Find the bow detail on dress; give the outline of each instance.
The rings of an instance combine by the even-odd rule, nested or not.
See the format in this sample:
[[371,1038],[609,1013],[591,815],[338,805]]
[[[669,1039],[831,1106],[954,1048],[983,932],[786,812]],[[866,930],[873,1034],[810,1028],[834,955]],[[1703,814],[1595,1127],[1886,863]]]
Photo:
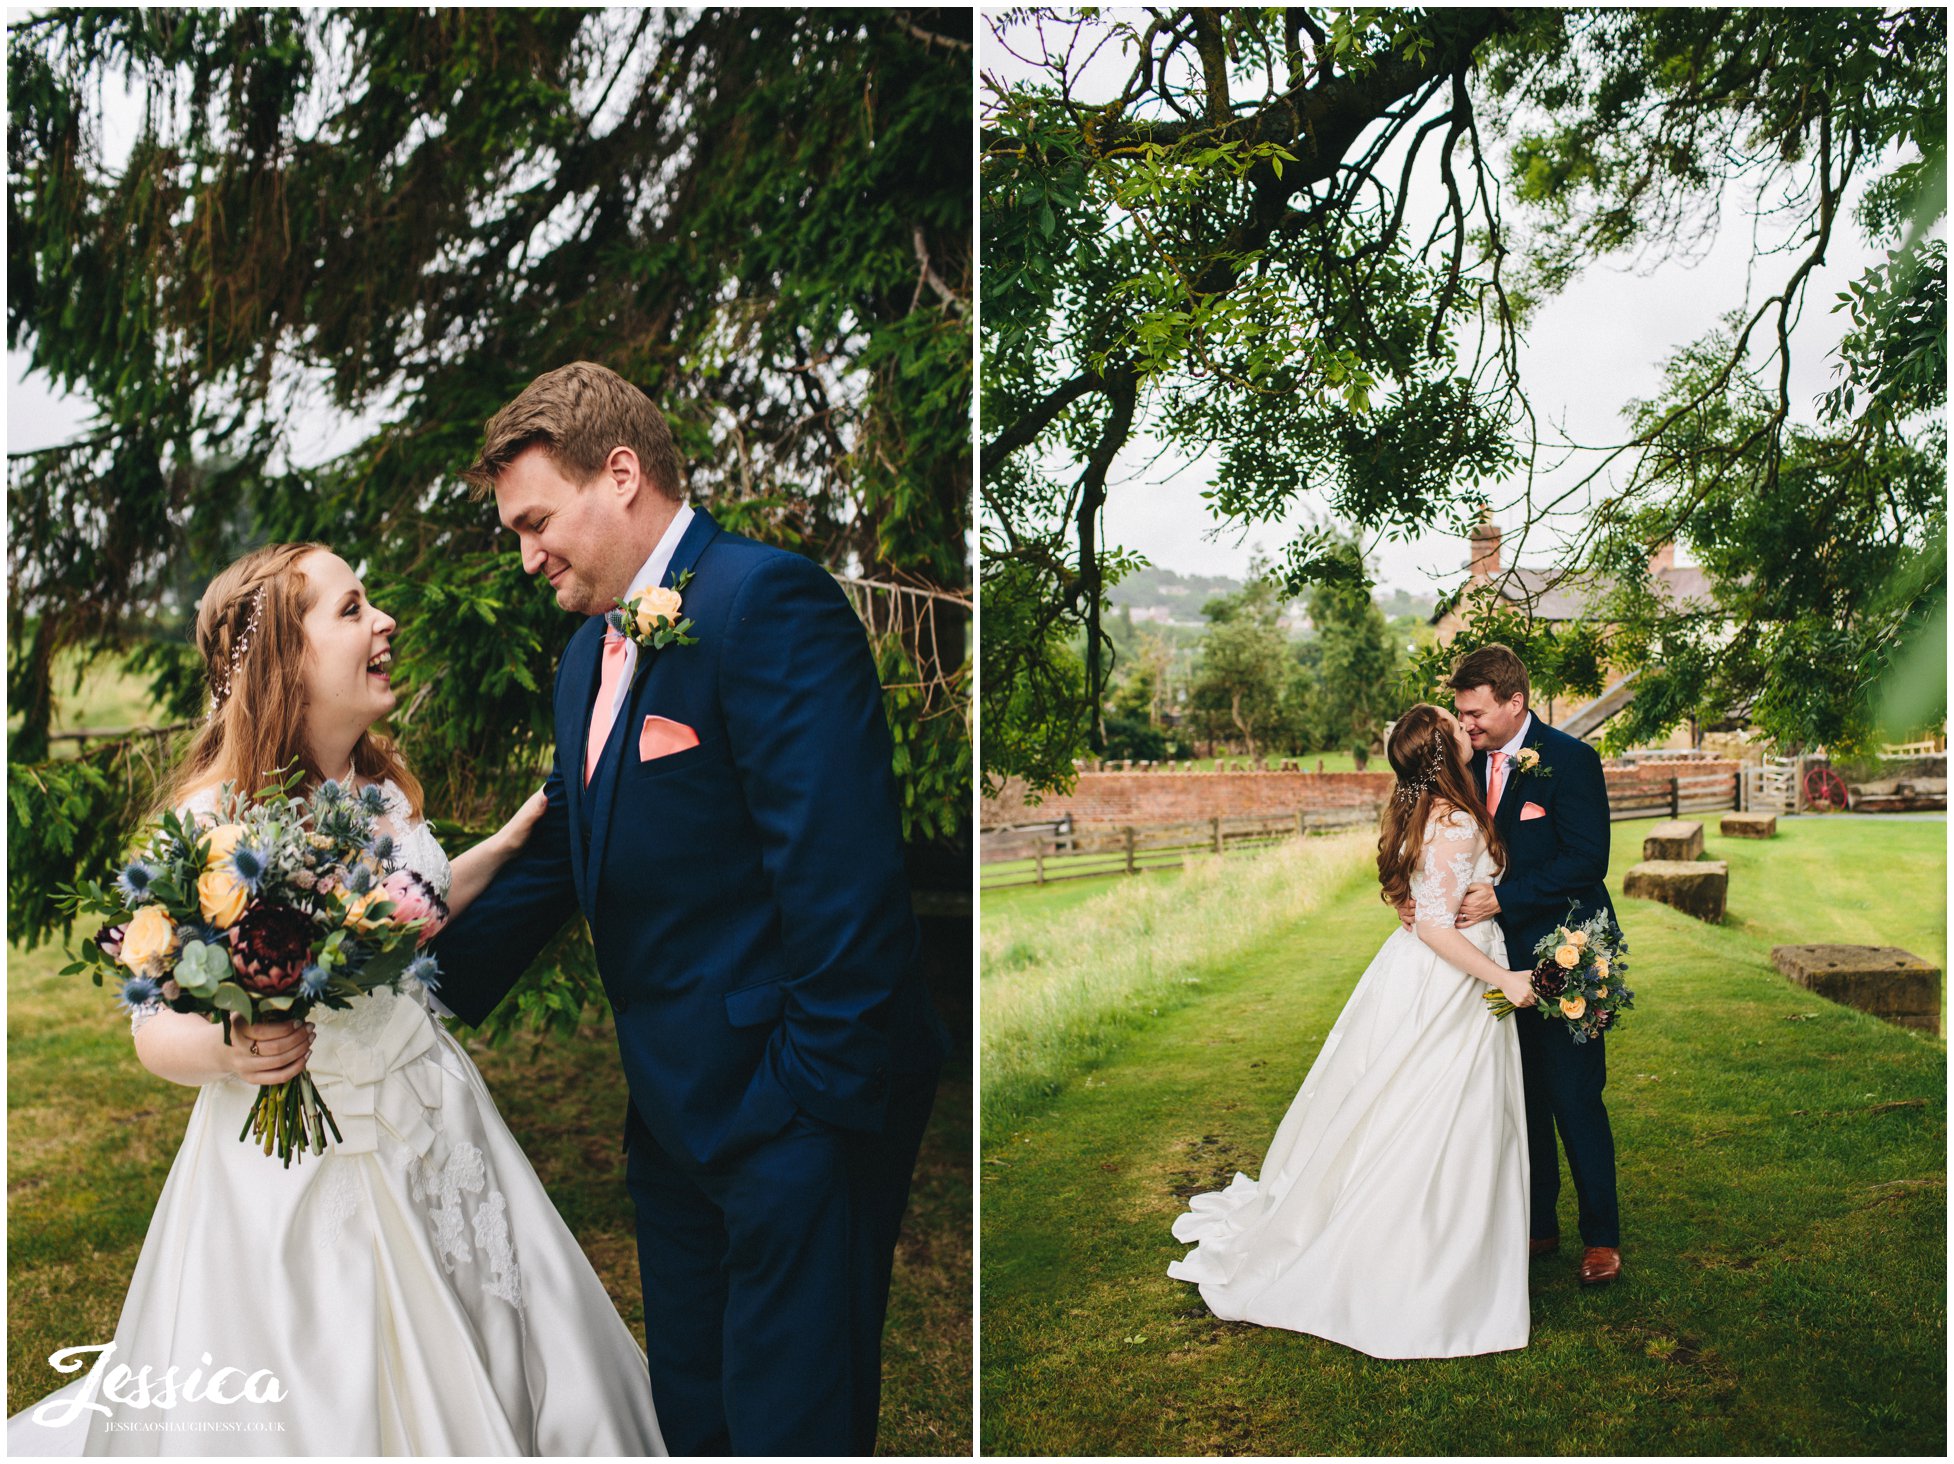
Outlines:
[[[346,1155],[375,1153],[381,1129],[416,1155],[425,1157],[437,1137],[427,1118],[440,1102],[438,1068],[415,1060],[437,1047],[437,1025],[425,1005],[384,989],[368,995],[354,1008],[318,1022],[318,1034],[308,1067],[336,1121],[342,1140],[329,1144],[329,1152]],[[381,1080],[398,1071],[401,1080],[388,1084]]]

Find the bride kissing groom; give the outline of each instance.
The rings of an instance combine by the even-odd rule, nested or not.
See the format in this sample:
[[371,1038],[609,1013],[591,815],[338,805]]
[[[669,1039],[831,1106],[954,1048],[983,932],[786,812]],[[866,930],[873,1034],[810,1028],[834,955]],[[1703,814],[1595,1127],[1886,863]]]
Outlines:
[[[1357,983],[1272,1140],[1257,1181],[1239,1174],[1225,1191],[1194,1196],[1172,1232],[1195,1246],[1168,1274],[1197,1284],[1216,1316],[1311,1333],[1382,1358],[1450,1357],[1522,1348],[1529,1337],[1528,1263],[1558,1249],[1559,1133],[1574,1179],[1584,1251],[1576,1274],[1582,1285],[1610,1284],[1621,1272],[1612,1136],[1603,1102],[1604,1040],[1575,1043],[1567,1026],[1522,1013],[1514,1022],[1494,1022],[1482,997],[1496,988],[1517,1008],[1537,1005],[1529,969],[1514,969],[1559,922],[1613,913],[1605,886],[1610,820],[1599,755],[1533,716],[1525,667],[1509,648],[1492,644],[1460,658],[1449,681],[1453,710],[1420,703],[1397,719],[1386,747],[1397,781],[1384,813],[1377,851],[1381,893],[1402,919]],[[1387,1261],[1378,1261],[1378,1237],[1389,1236]]]

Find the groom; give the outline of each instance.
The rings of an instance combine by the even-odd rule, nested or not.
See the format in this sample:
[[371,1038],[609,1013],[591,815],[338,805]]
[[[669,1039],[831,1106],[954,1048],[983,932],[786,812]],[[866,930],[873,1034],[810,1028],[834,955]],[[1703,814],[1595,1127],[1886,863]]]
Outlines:
[[[1614,910],[1604,883],[1610,846],[1610,813],[1599,755],[1584,742],[1547,726],[1529,711],[1529,676],[1519,658],[1504,645],[1488,645],[1459,659],[1450,680],[1455,712],[1475,748],[1474,774],[1508,853],[1500,884],[1469,887],[1456,920],[1461,927],[1496,917],[1504,935],[1509,961],[1517,970],[1531,966],[1536,944],[1557,925]],[[1583,1254],[1576,1276],[1583,1286],[1607,1285],[1621,1272],[1613,1139],[1602,1097],[1605,1080],[1605,1038],[1575,1044],[1563,1023],[1522,1016],[1517,1025],[1521,1050],[1531,1170],[1530,1254],[1537,1259],[1559,1248],[1557,1127],[1576,1189]]]
[[[562,653],[554,689],[555,765],[547,783],[548,809],[521,855],[432,945],[446,975],[441,996],[465,1022],[480,1023],[569,916],[588,919],[628,1081],[627,1182],[636,1207],[651,1390],[672,1454],[870,1454],[877,1429],[880,1339],[896,1239],[946,1043],[921,978],[880,687],[863,627],[831,575],[809,560],[729,534],[683,498],[682,469],[663,414],[641,391],[605,367],[580,361],[541,375],[490,420],[470,478],[518,540],[524,571],[547,579],[561,608],[587,617]],[[655,646],[636,624],[610,628],[605,612],[647,587],[674,591],[690,642]]]

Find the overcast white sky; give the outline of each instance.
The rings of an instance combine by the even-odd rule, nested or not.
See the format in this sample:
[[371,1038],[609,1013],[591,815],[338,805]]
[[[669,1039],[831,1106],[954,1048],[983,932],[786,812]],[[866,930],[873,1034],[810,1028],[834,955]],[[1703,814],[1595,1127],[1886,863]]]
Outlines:
[[[1656,389],[1659,363],[1674,349],[1698,337],[1747,296],[1767,296],[1788,267],[1783,256],[1766,260],[1750,281],[1750,231],[1733,201],[1725,227],[1706,257],[1691,266],[1673,262],[1639,275],[1618,262],[1600,261],[1541,311],[1521,349],[1522,378],[1543,421],[1557,423],[1578,442],[1607,443],[1621,435],[1620,405]],[[1242,575],[1257,552],[1273,557],[1288,535],[1277,525],[1255,529],[1245,537],[1220,531],[1199,497],[1208,480],[1207,464],[1153,460],[1158,445],[1139,440],[1118,462],[1106,515],[1109,541],[1135,549],[1156,564],[1183,572]],[[1844,325],[1830,309],[1836,296],[1874,257],[1846,227],[1835,240],[1827,265],[1815,274],[1794,344],[1793,402],[1804,409],[1831,384],[1829,353]],[[11,451],[24,451],[66,440],[81,431],[90,414],[87,402],[61,396],[29,369],[25,353],[10,351],[7,439]],[[1375,560],[1382,584],[1424,593],[1455,584],[1465,559],[1465,545],[1448,535],[1431,535],[1415,542],[1381,546]],[[301,415],[291,455],[300,462],[321,462],[361,441],[368,423],[339,415],[321,403]],[[140,106],[112,80],[106,84],[105,153],[113,159],[125,154]],[[986,72],[1021,80],[1030,70],[997,46],[983,27],[981,63]],[[1092,79],[1110,91],[1125,74],[1126,64],[1110,54]],[[1511,529],[1515,514],[1500,515]]]
[[[1784,254],[1762,261],[1752,275],[1750,221],[1733,198],[1714,246],[1692,265],[1672,262],[1638,275],[1623,261],[1599,261],[1538,312],[1520,351],[1521,378],[1543,424],[1556,424],[1573,440],[1586,444],[1613,444],[1623,435],[1622,405],[1657,390],[1662,360],[1706,332],[1747,298],[1766,299],[1794,266]],[[1158,444],[1136,442],[1120,457],[1108,487],[1107,541],[1136,550],[1156,565],[1186,573],[1245,575],[1254,554],[1274,558],[1289,535],[1276,525],[1240,533],[1221,531],[1200,498],[1212,468],[1200,459],[1178,467],[1171,458],[1149,469]],[[1810,280],[1803,318],[1793,336],[1793,412],[1810,421],[1812,401],[1832,386],[1830,351],[1843,333],[1844,317],[1831,311],[1835,298],[1878,254],[1864,247],[1849,223],[1841,221],[1826,262]],[[1456,586],[1467,559],[1465,544],[1449,534],[1432,534],[1411,542],[1382,545],[1372,559],[1382,587],[1427,593]],[[1108,47],[1074,94],[1083,101],[1106,100],[1124,83],[1133,63]],[[980,28],[982,71],[1010,83],[1039,73],[999,46],[988,23]],[[1529,540],[1526,563],[1547,563],[1546,543],[1538,532]],[[1574,481],[1587,469],[1566,468],[1545,483]],[[1518,484],[1492,493],[1496,505],[1518,497]],[[1495,517],[1510,533],[1521,516],[1508,510]],[[1325,511],[1320,501],[1306,505],[1296,523]],[[1436,189],[1427,157],[1419,169],[1427,189]],[[1027,51],[1024,32],[1014,32],[1013,50]]]

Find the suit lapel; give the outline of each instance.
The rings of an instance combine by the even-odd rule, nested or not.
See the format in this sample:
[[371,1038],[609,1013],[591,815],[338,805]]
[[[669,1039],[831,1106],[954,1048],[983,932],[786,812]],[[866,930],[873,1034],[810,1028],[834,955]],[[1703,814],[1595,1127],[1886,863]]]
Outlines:
[[[1529,786],[1532,775],[1521,772],[1516,761],[1509,769],[1498,812],[1495,816],[1495,823],[1504,837],[1510,838],[1516,830],[1525,799],[1525,789]],[[1534,715],[1522,743],[1522,749],[1539,747],[1541,734],[1553,730],[1543,721]],[[1545,766],[1545,754],[1542,750],[1542,765]]]
[[566,777],[575,779],[577,787],[566,791],[571,831],[572,867],[580,903],[587,907],[588,860],[583,855],[589,815],[582,770],[601,665],[602,619],[594,616],[566,647],[562,679],[564,702],[558,713],[558,762]]
[[1509,765],[1501,794],[1499,806],[1494,815],[1495,825],[1503,837],[1510,840],[1517,827],[1519,810],[1523,805],[1525,776],[1516,765]]
[[[630,687],[589,786],[589,814],[591,821],[587,883],[593,894],[596,888],[596,872],[602,868],[620,770],[635,743],[629,728],[639,720],[636,709],[648,679],[651,664],[661,653],[640,645]],[[693,517],[675,549],[661,584],[673,587],[681,575],[692,570],[705,546],[721,531],[706,511],[695,508]],[[587,712],[584,726],[587,739],[589,720]],[[594,678],[590,698],[594,700]],[[697,648],[680,648],[682,653]]]

